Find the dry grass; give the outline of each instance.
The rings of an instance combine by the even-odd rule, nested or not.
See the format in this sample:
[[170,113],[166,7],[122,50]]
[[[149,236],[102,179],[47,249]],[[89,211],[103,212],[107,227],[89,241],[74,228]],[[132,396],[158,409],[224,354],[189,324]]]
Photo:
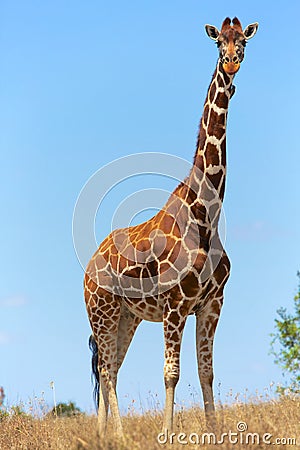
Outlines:
[[[0,450],[29,449],[39,450],[50,449],[58,450],[62,449],[119,450],[144,450],[197,448],[206,449],[214,447],[206,443],[201,444],[202,435],[205,431],[204,411],[196,408],[184,409],[176,414],[174,443],[170,444],[170,437],[167,444],[158,444],[157,437],[162,425],[162,414],[158,411],[139,415],[132,413],[122,418],[126,437],[123,443],[117,440],[110,421],[108,428],[108,437],[105,441],[100,443],[96,433],[96,417],[81,415],[70,418],[56,418],[47,416],[43,418],[37,418],[21,415],[13,415],[0,418]],[[238,439],[239,443],[229,442],[229,437],[224,437],[224,443],[216,445],[221,449],[253,449],[276,448],[293,449],[300,448],[300,403],[299,399],[288,398],[264,401],[259,398],[255,400],[244,402],[239,401],[230,406],[219,406],[217,411],[218,427],[216,434],[218,441],[222,433],[237,432],[237,425],[240,421],[247,423],[247,431],[239,432],[237,436],[233,435],[231,439]],[[245,444],[247,433],[259,433],[260,444],[255,436],[255,443],[251,443]],[[196,435],[190,433],[197,433],[200,439],[200,445],[179,443],[178,438],[184,441],[191,439],[195,443]],[[280,443],[274,443],[276,438],[283,439],[292,438],[297,439],[297,444],[284,441]],[[272,446],[262,442],[264,433],[268,433],[273,436],[268,438]],[[179,433],[185,433],[185,437]]]

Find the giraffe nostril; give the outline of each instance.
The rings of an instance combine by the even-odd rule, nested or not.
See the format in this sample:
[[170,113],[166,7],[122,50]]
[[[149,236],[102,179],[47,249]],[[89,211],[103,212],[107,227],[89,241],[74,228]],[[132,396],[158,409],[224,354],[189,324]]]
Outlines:
[[230,61],[229,57],[227,55],[224,60],[225,63],[229,63]]
[[239,58],[235,55],[232,60],[235,64],[238,64],[239,62]]

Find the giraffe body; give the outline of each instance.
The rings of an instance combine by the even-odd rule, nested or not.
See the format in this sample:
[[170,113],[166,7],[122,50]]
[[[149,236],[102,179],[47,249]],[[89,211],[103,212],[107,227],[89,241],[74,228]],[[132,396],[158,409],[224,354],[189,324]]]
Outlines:
[[[93,298],[93,294],[106,296],[109,291],[111,298],[118,298],[131,313],[143,320],[162,322],[166,303],[170,299],[176,302],[185,303],[186,313],[191,315],[197,307],[202,307],[219,285],[224,283],[227,278],[229,270],[229,261],[217,235],[216,238],[217,261],[223,260],[213,277],[203,274],[204,265],[213,265],[208,259],[209,251],[204,246],[204,240],[199,232],[198,219],[191,215],[191,225],[182,229],[178,228],[175,236],[174,231],[180,219],[169,214],[168,203],[163,210],[149,221],[138,226],[113,231],[102,243],[89,264],[86,275],[86,288],[89,298]],[[98,310],[98,302],[89,301],[87,305],[90,309],[89,314],[93,314],[93,307]],[[181,200],[174,193],[172,205],[181,208]],[[126,243],[126,248],[119,248],[118,242]],[[227,269],[220,274],[220,269],[223,264]],[[184,216],[188,207],[184,205]],[[170,226],[172,222],[174,226],[172,230]],[[138,248],[139,256],[135,255]],[[186,185],[179,188],[186,189]]]
[[105,431],[109,405],[115,422],[116,429],[121,435],[122,429],[116,394],[117,374],[137,327],[142,320],[163,322],[165,346],[164,376],[166,391],[166,401],[163,427],[171,431],[173,424],[174,390],[179,378],[179,363],[182,334],[187,317],[191,314],[196,314],[196,341],[199,377],[202,389],[207,420],[212,424],[214,419],[212,351],[214,335],[222,307],[224,287],[230,273],[230,263],[219,237],[218,227],[225,187],[226,167],[226,124],[229,101],[233,94],[233,79],[243,57],[243,53],[239,56],[239,49],[244,47],[245,41],[255,34],[257,24],[250,25],[243,31],[238,20],[225,19],[220,34],[215,27],[207,26],[207,33],[218,42],[220,56],[208,90],[200,125],[196,152],[193,167],[187,178],[177,187],[164,206],[153,218],[139,225],[113,231],[101,244],[88,265],[85,276],[85,300],[98,356],[98,370],[100,375],[99,408],[99,432],[102,436]]

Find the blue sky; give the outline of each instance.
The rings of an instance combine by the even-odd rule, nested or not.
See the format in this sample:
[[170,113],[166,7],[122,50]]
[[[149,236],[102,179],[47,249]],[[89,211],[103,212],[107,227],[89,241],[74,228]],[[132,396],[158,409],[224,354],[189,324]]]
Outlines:
[[[87,180],[100,168],[117,158],[142,152],[164,152],[192,161],[198,126],[206,93],[217,58],[217,50],[204,31],[204,23],[210,23],[219,27],[226,16],[238,16],[244,25],[256,21],[260,24],[257,35],[248,43],[245,60],[235,80],[236,92],[230,105],[228,125],[228,173],[224,208],[226,217],[226,247],[232,263],[232,273],[226,289],[225,302],[215,341],[215,387],[225,401],[227,392],[260,391],[282,378],[268,353],[277,307],[291,307],[297,284],[296,272],[300,267],[299,153],[299,71],[297,18],[300,13],[299,2],[242,1],[220,2],[180,1],[122,2],[12,1],[0,2],[0,48],[1,60],[0,83],[1,155],[0,200],[1,210],[0,237],[1,241],[0,328],[0,383],[5,389],[10,404],[45,392],[46,401],[53,401],[49,383],[55,381],[57,401],[74,400],[82,409],[91,410],[90,359],[87,342],[90,331],[84,305],[82,287],[83,272],[75,253],[72,238],[72,217],[76,199]],[[163,401],[163,342],[161,324],[144,323],[140,326],[119,376],[119,398],[123,411],[133,398],[147,408],[156,397]],[[149,178],[139,176],[112,191],[96,217],[96,236],[99,242],[108,234],[114,210],[128,194],[153,186],[172,190],[177,183],[160,177]],[[200,391],[197,377],[194,338],[194,318],[189,318],[183,339],[181,379],[177,391],[177,400],[188,404]]]

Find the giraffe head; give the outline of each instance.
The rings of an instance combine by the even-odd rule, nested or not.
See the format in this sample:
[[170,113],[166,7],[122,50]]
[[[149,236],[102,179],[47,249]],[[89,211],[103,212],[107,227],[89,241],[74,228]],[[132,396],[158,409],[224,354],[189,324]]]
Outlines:
[[219,57],[225,72],[230,75],[235,74],[239,69],[244,57],[244,51],[247,41],[254,36],[258,28],[258,23],[253,23],[249,25],[243,30],[240,21],[235,17],[232,21],[232,26],[231,23],[231,19],[227,17],[223,22],[220,32],[215,26],[207,25],[205,27],[208,36],[216,42],[219,50]]

